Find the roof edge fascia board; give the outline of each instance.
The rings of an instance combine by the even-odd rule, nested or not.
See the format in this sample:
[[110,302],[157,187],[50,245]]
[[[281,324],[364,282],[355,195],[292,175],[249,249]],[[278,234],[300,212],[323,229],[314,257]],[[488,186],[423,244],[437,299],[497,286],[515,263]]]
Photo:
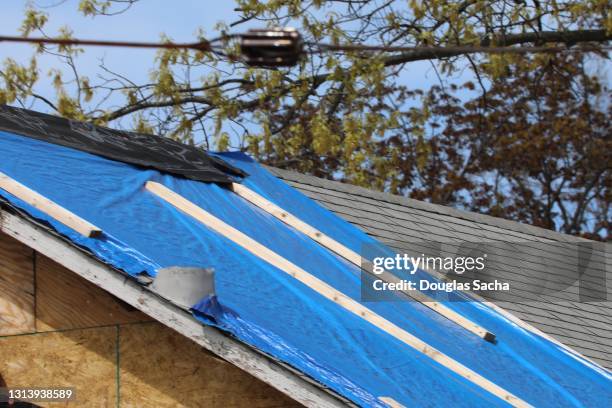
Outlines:
[[0,230],[38,252],[46,256],[78,275],[117,297],[163,324],[173,329],[206,349],[278,390],[293,399],[308,407],[344,407],[352,405],[349,401],[309,379],[297,371],[226,335],[217,329],[204,325],[189,313],[167,301],[121,273],[84,252],[43,227],[38,226],[33,221],[0,209]]

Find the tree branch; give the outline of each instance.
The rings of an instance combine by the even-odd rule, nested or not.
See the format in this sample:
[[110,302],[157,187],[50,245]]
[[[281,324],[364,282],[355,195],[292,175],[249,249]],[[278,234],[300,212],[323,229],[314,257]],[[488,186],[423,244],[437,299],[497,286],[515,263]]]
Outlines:
[[422,48],[392,56],[385,59],[385,66],[391,66],[420,60],[437,59],[446,58],[466,54],[468,54],[470,49],[477,51],[478,47],[504,47],[529,43],[535,43],[539,45],[547,43],[565,43],[569,46],[579,43],[586,42],[605,42],[612,39],[612,35],[608,34],[605,30],[578,30],[574,31],[560,31],[536,32],[505,35],[492,38],[484,37],[477,46],[459,47],[431,48],[433,49]]

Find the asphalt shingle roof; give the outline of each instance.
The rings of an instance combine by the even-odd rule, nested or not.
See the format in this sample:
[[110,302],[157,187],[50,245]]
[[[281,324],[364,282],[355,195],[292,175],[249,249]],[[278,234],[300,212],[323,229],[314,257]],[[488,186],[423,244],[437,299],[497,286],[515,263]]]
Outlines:
[[[607,368],[612,369],[612,291],[607,282],[612,281],[612,245],[596,243],[587,270],[580,282],[583,298],[579,298],[579,284],[570,281],[575,269],[568,266],[564,253],[568,245],[587,244],[592,241],[516,222],[370,190],[351,185],[270,167],[268,170],[322,205],[384,243],[398,250],[408,250],[434,254],[436,245],[428,246],[428,242],[488,242],[543,243],[525,252],[518,259],[509,244],[500,245],[500,256],[507,260],[500,262],[505,266],[496,273],[511,282],[514,295],[511,299],[489,298],[497,304],[523,320]],[[545,293],[534,291],[532,283],[544,280],[559,287]],[[588,301],[591,295],[597,297],[598,301]]]

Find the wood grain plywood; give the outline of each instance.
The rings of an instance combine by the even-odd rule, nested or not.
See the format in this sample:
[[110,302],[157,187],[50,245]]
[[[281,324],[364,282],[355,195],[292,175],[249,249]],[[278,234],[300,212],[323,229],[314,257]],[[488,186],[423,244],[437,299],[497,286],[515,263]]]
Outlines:
[[39,254],[36,263],[36,327],[38,331],[94,327],[145,321],[151,321],[149,317],[119,300],[115,297],[48,258]]
[[0,233],[0,336],[33,332],[35,328],[34,307],[34,285],[33,262],[33,250],[7,235]]
[[41,333],[0,338],[0,372],[9,387],[76,387],[76,400],[68,403],[40,403],[45,406],[104,407],[115,406],[117,385],[116,378],[116,349],[117,327],[106,327],[102,328],[57,332]]
[[251,408],[264,407],[300,407],[302,406],[274,389],[232,365],[216,357],[188,339],[158,323],[146,323],[120,327],[120,398],[122,407],[142,407],[146,406],[165,407],[247,407]]

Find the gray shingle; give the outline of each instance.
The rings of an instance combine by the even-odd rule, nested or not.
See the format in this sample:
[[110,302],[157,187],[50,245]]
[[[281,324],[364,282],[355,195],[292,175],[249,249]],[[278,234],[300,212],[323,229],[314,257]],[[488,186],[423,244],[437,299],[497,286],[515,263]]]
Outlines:
[[[587,240],[524,224],[374,191],[363,188],[274,168],[267,168],[274,174],[321,204],[382,242],[399,251],[433,251],[436,247],[433,242],[461,241],[482,242],[550,243],[546,247],[527,249],[521,252],[523,258],[516,262],[503,258],[503,248],[507,252],[513,249],[507,245],[501,247],[502,261],[497,272],[521,287],[512,302],[496,302],[504,308],[537,328],[608,368],[612,367],[612,295],[607,302],[578,303],[578,285],[574,284],[559,292],[539,294],[530,289],[528,283],[539,275],[558,283],[574,269],[565,256],[567,249],[562,246],[567,243],[592,242]],[[598,279],[602,271],[608,274],[608,279],[612,279],[612,245],[596,244],[585,286],[594,289],[605,288]]]

